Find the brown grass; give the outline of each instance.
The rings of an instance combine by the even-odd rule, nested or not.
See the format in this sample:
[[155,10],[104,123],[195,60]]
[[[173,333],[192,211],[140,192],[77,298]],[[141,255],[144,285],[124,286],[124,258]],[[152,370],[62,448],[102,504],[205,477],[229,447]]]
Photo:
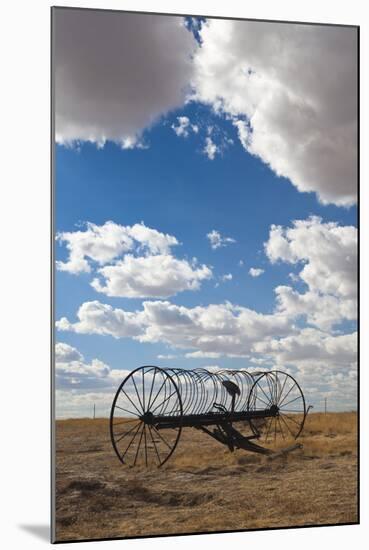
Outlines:
[[233,453],[197,430],[184,429],[178,447],[169,462],[162,469],[126,468],[121,465],[112,450],[106,419],[83,419],[56,421],[56,477],[57,485],[56,506],[57,512],[56,531],[57,541],[160,534],[216,531],[321,524],[357,523],[357,472],[356,413],[315,413],[308,416],[304,431],[300,439],[303,449],[271,461],[266,457],[239,450]]

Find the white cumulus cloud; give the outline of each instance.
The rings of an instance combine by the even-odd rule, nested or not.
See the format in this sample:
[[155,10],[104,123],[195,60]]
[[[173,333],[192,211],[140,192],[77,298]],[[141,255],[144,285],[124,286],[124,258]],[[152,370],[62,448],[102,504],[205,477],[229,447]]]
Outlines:
[[357,30],[353,28],[245,21],[208,20],[200,30],[202,44],[195,54],[194,99],[212,105],[217,112],[224,113],[236,125],[240,142],[248,152],[261,158],[276,174],[290,179],[300,192],[315,191],[322,202],[349,205],[356,203],[357,189]]
[[249,274],[253,277],[258,277],[264,273],[264,269],[259,268],[255,268],[251,267],[249,270]]
[[82,356],[79,351],[75,348],[65,343],[57,342],[55,346],[55,361],[58,363],[62,363],[74,361],[78,361],[82,360]]
[[306,220],[297,220],[293,222],[292,227],[271,226],[268,241],[264,244],[266,254],[272,263],[279,261],[301,266],[301,270],[291,278],[295,282],[299,280],[307,285],[308,291],[301,293],[288,286],[281,285],[275,288],[277,303],[277,311],[295,318],[304,315],[309,323],[328,331],[331,326],[345,319],[350,320],[355,320],[357,315],[357,229],[352,226],[341,226],[334,222],[323,223],[321,219],[313,215]]
[[198,290],[202,281],[212,277],[212,270],[205,265],[197,266],[194,262],[190,263],[186,260],[179,260],[170,255],[160,255],[137,257],[127,254],[122,260],[113,265],[103,267],[98,270],[99,275],[105,279],[103,283],[96,277],[91,284],[95,290],[110,296],[135,298],[152,297],[165,298],[186,290]]
[[55,236],[58,242],[65,243],[69,253],[67,262],[57,261],[56,265],[58,270],[72,273],[91,272],[91,260],[101,265],[108,263],[124,253],[136,248],[140,248],[154,254],[161,253],[168,253],[171,247],[179,243],[174,236],[162,233],[154,229],[146,227],[143,223],[130,226],[123,226],[108,220],[102,225],[86,222],[86,229],[72,232],[60,232]]
[[323,223],[320,218],[313,216],[305,220],[298,220],[293,222],[292,227],[272,226],[269,235],[269,239],[265,245],[265,252],[272,263],[280,260],[287,263],[296,264],[301,264],[302,268],[299,274],[300,278],[308,285],[309,289],[348,298],[355,298],[357,291],[357,229],[352,226],[341,226],[335,222]]
[[356,362],[357,356],[357,332],[341,335],[334,335],[312,328],[305,328],[295,335],[291,335],[278,339],[274,338],[267,341],[259,342],[254,345],[254,351],[273,356],[279,366],[290,364],[308,366],[309,365],[327,363],[325,364],[338,369]]
[[199,129],[197,125],[191,123],[189,118],[185,116],[181,116],[177,117],[177,125],[173,124],[172,123],[171,127],[178,137],[184,137],[184,138],[188,137],[191,131],[195,133],[198,133]]
[[85,359],[79,350],[65,343],[58,342],[55,346],[55,401],[57,418],[63,418],[83,416],[91,416],[96,404],[96,416],[105,416],[109,415],[113,395],[121,381],[129,374],[129,370],[114,369],[99,359],[95,358],[90,361]]
[[188,358],[200,359],[207,358],[218,358],[222,355],[221,354],[217,352],[212,352],[210,351],[206,352],[200,351],[197,351],[193,352],[189,352],[185,354],[185,357]]
[[218,249],[218,248],[227,246],[229,244],[235,243],[236,241],[235,239],[228,237],[222,236],[220,232],[216,230],[213,230],[206,235],[209,241],[210,241],[210,245],[213,250]]
[[253,343],[276,335],[285,336],[291,333],[294,329],[289,318],[281,313],[262,314],[250,309],[226,303],[189,308],[173,304],[167,301],[144,301],[142,311],[129,312],[97,301],[83,303],[77,313],[78,321],[73,323],[64,317],[57,322],[57,328],[62,331],[70,331],[83,334],[104,334],[119,338],[130,337],[142,342],[165,343],[174,348],[189,349],[209,353],[217,353],[234,356],[241,356],[248,354]]
[[308,291],[301,293],[288,286],[279,285],[275,290],[277,299],[277,310],[294,318],[298,316],[306,316],[308,322],[323,329],[327,329],[344,319],[355,320],[357,315],[357,229],[352,226],[341,226],[334,222],[323,223],[320,218],[312,216],[306,220],[298,220],[293,222],[292,227],[271,226],[269,238],[265,245],[265,252],[272,263],[280,261],[301,266],[299,273],[293,275],[292,279],[295,283],[298,279],[307,285]]
[[130,226],[123,226],[110,221],[100,226],[88,222],[85,230],[80,231],[57,233],[57,240],[61,243],[65,243],[69,254],[67,261],[57,261],[58,270],[76,274],[96,270],[91,285],[96,291],[110,296],[134,298],[145,297],[165,298],[186,290],[198,290],[202,281],[212,277],[212,270],[205,265],[198,265],[196,258],[191,261],[175,258],[170,252],[171,247],[179,244],[175,237],[145,226],[143,223]]
[[77,314],[78,322],[72,324],[67,318],[62,317],[56,324],[57,329],[63,331],[71,331],[82,334],[91,334],[110,335],[116,338],[131,337],[136,337],[142,333],[142,324],[143,318],[142,314],[135,312],[128,312],[121,309],[115,309],[111,306],[107,304],[103,304],[98,301],[90,301],[82,304],[79,308]]
[[187,30],[182,17],[112,12],[106,11],[57,9],[55,15],[54,41],[56,128],[56,140],[61,143],[84,140],[103,145],[106,140],[112,140],[126,147],[136,143],[143,129],[151,125],[163,114],[183,104],[187,95],[193,69],[191,57],[198,46],[191,32]]
[[99,359],[94,359],[90,362],[87,362],[81,353],[75,348],[67,344],[58,342],[55,347],[55,364],[56,390],[71,390],[80,392],[91,391],[111,391],[118,384],[118,380],[127,375],[128,371],[113,369]]
[[281,285],[275,288],[277,303],[277,311],[284,313],[292,318],[296,318],[301,316],[305,316],[308,323],[318,327],[324,330],[330,330],[332,326],[344,319],[352,321],[356,320],[357,316],[357,303],[355,299],[347,299],[329,294],[322,294],[316,291],[308,291],[302,294],[288,286]]
[[212,138],[208,136],[205,140],[205,145],[203,151],[205,155],[210,159],[208,160],[214,160],[214,159],[216,155],[220,150],[218,146],[213,142]]
[[271,363],[275,367],[291,374],[296,378],[303,389],[307,405],[314,404],[314,410],[320,411],[324,406],[324,398],[328,398],[328,410],[351,410],[356,408],[357,396],[357,332],[340,335],[331,334],[312,328],[305,328],[298,333],[279,339],[275,338],[255,344],[253,352],[259,352],[261,364]]

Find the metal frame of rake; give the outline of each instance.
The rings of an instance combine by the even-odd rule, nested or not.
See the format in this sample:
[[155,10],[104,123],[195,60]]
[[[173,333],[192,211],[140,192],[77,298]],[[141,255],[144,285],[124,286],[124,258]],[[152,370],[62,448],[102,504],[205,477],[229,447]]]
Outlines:
[[178,443],[183,428],[196,428],[229,448],[232,453],[236,448],[268,455],[274,455],[282,440],[284,445],[290,444],[277,454],[290,451],[302,446],[290,443],[300,436],[310,407],[306,408],[304,395],[298,383],[291,375],[281,371],[251,372],[244,370],[219,370],[213,371],[201,368],[192,370],[178,369],[165,369],[155,366],[142,366],[130,372],[120,385],[113,400],[110,417],[110,434],[113,447],[120,461],[129,466],[162,466],[172,455]]

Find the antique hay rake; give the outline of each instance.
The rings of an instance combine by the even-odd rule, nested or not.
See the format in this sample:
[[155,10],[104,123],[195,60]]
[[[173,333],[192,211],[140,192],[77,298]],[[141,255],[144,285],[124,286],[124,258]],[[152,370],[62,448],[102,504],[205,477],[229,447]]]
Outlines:
[[[110,419],[110,434],[113,447],[120,461],[127,465],[162,466],[172,455],[178,443],[183,428],[191,427],[202,431],[233,451],[239,449],[265,454],[272,454],[279,443],[286,444],[298,438],[303,428],[307,412],[303,393],[299,385],[291,375],[280,371],[250,372],[243,370],[220,370],[212,371],[201,368],[193,370],[177,369],[164,369],[154,366],[144,366],[132,371],[123,381],[119,387],[112,404]],[[294,444],[287,447],[281,452],[286,452],[302,446]]]

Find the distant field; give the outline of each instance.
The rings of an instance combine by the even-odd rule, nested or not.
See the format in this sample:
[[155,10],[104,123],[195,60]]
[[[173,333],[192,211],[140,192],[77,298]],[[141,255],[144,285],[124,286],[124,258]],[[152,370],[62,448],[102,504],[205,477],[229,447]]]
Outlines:
[[266,457],[239,450],[233,453],[195,429],[184,429],[178,447],[169,461],[161,468],[126,468],[118,460],[111,446],[107,419],[85,419],[61,420],[56,422],[56,481],[57,541],[69,540],[217,531],[321,524],[357,523],[357,415],[353,413],[309,413],[303,433],[299,440],[303,445],[303,449],[271,461]]

